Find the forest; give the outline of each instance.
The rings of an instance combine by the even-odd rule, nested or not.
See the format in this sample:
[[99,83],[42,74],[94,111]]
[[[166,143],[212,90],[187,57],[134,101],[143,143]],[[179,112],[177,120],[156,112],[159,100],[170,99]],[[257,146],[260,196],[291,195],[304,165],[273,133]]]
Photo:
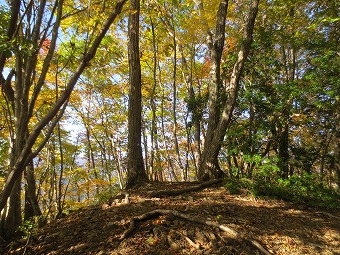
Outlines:
[[[165,195],[156,191],[169,186],[169,196],[180,195],[173,190],[178,186],[185,192],[196,192],[220,185],[231,195],[251,196],[255,202],[266,198],[326,210],[328,217],[338,220],[335,211],[340,208],[340,12],[340,3],[335,0],[123,0],[82,1],[78,0],[1,0],[0,5],[0,212],[0,243],[21,238],[29,226],[43,226],[85,208],[110,201],[124,190],[148,189],[153,183],[157,197]],[[159,209],[150,214],[176,217],[189,220],[184,214]],[[265,254],[271,254],[254,240],[242,237]],[[188,235],[178,232],[191,248],[197,248]],[[142,221],[151,216],[146,214],[135,221]],[[204,224],[226,231],[217,224]],[[215,254],[242,254],[236,252]]]

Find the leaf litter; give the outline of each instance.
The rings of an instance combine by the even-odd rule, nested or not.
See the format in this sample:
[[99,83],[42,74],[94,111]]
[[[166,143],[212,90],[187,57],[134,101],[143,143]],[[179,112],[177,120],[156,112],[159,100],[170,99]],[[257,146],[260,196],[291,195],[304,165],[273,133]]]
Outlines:
[[[33,254],[37,255],[84,254],[104,255],[153,254],[157,255],[168,254],[204,254],[208,255],[219,254],[235,254],[254,255],[262,253],[244,240],[255,240],[260,244],[271,254],[289,254],[293,255],[308,254],[333,255],[340,254],[340,212],[334,211],[320,211],[320,209],[285,202],[273,199],[256,199],[250,194],[231,195],[226,188],[216,185],[200,190],[173,196],[150,197],[151,193],[165,190],[188,189],[196,183],[153,183],[128,191],[128,201],[109,203],[82,208],[35,231],[28,240],[12,243],[2,248],[1,254]],[[216,225],[223,226],[242,234],[242,238],[236,238],[212,225],[200,224],[204,222],[211,222]],[[133,219],[144,214],[149,217],[136,221],[130,233],[125,238],[121,237],[129,228]],[[150,212],[169,212],[174,211],[188,219],[171,214],[150,214]],[[201,223],[189,220],[198,218]]]

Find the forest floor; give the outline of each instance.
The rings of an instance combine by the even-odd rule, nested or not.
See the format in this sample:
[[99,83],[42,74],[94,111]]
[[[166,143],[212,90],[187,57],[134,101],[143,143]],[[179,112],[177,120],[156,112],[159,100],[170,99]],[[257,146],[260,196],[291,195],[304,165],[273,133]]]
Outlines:
[[[191,254],[317,254],[325,255],[340,254],[340,211],[330,211],[284,202],[279,200],[262,198],[256,199],[250,194],[231,195],[226,188],[216,184],[200,190],[172,196],[163,196],[153,193],[162,190],[173,190],[185,188],[197,187],[198,183],[154,183],[129,191],[129,201],[121,200],[122,196],[114,198],[108,203],[79,209],[60,219],[56,220],[37,230],[26,240],[7,245],[2,254],[42,254],[46,255],[73,254],[94,254],[98,255],[111,254],[133,255],[150,254],[160,255]],[[261,252],[261,247],[266,250]]]

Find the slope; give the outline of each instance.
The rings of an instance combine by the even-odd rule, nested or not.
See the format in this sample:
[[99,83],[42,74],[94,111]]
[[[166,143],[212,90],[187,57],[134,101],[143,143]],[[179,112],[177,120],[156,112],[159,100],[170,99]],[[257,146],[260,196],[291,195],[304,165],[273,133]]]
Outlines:
[[[232,195],[221,185],[212,183],[212,187],[198,186],[198,183],[153,183],[112,198],[105,204],[82,208],[37,230],[26,240],[20,242],[8,244],[0,254],[94,254],[98,255],[111,254],[261,254],[321,254],[325,255],[340,254],[340,212],[327,212],[316,209],[272,199],[255,199],[251,194]],[[176,190],[185,189],[186,193],[167,196],[162,190]],[[263,247],[264,251],[256,245]]]

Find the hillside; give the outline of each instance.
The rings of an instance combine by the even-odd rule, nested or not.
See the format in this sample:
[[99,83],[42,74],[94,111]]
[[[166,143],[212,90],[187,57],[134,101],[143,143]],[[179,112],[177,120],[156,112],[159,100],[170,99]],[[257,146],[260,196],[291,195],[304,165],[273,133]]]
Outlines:
[[[99,255],[110,254],[228,254],[318,254],[326,255],[340,254],[340,212],[334,212],[284,202],[272,199],[256,199],[250,194],[231,195],[227,189],[217,184],[204,188],[196,183],[154,183],[141,188],[128,191],[129,201],[121,198],[125,196],[118,196],[107,203],[79,209],[60,219],[54,221],[42,228],[37,230],[26,240],[16,243],[12,243],[3,248],[2,254],[50,254],[95,254]],[[172,190],[185,189],[189,190],[194,187],[203,188],[197,191],[187,192],[179,195],[165,196],[161,193],[154,193],[163,190]],[[130,224],[133,218],[135,225]]]

